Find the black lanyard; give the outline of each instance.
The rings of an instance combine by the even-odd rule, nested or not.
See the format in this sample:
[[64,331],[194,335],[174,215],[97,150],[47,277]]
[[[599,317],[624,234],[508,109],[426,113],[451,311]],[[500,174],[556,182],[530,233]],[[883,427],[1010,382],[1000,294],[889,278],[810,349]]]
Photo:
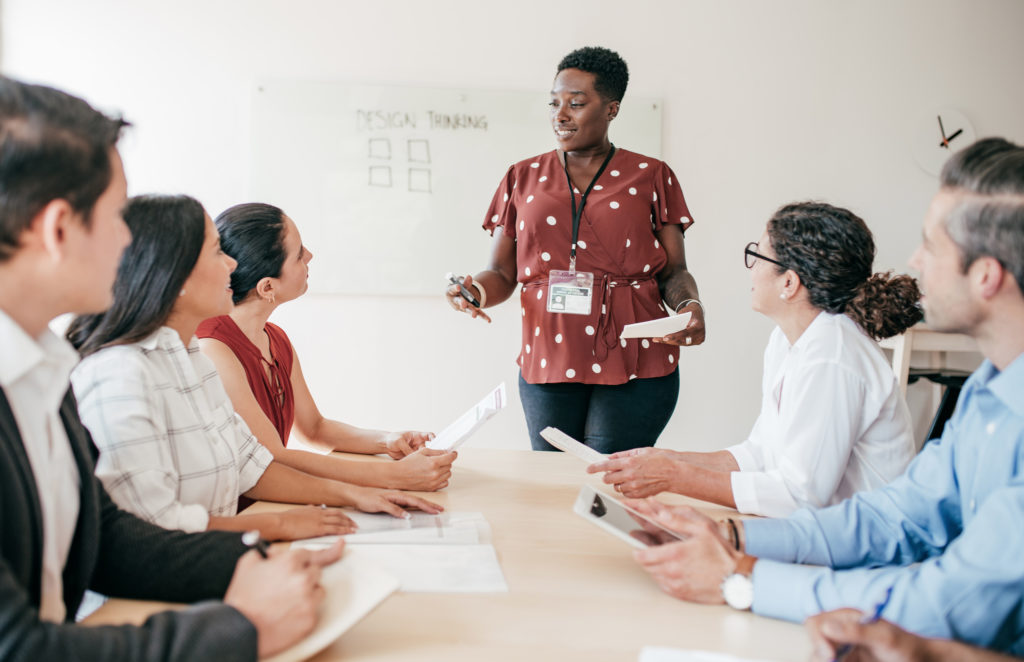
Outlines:
[[572,235],[570,257],[570,271],[575,271],[576,252],[579,227],[587,199],[596,182],[604,171],[611,159],[616,149],[612,143],[608,154],[590,183],[581,197],[579,208],[577,208],[574,189],[568,169],[567,160],[567,153],[563,153],[563,163],[571,198],[572,228]]

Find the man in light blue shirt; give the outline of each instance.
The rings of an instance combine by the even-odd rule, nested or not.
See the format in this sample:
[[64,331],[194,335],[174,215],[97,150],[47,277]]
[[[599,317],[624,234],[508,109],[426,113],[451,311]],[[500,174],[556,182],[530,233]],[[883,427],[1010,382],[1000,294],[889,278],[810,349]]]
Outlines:
[[640,551],[635,556],[667,593],[689,601],[727,604],[768,616],[798,621],[824,610],[852,606],[881,616],[919,634],[962,640],[1018,654],[1024,653],[1024,293],[1024,149],[999,138],[979,141],[953,156],[943,170],[941,188],[931,203],[924,222],[923,241],[910,263],[920,272],[926,321],[932,329],[969,334],[987,359],[965,384],[956,410],[941,439],[928,445],[900,478],[885,487],[857,495],[837,505],[817,511],[802,510],[785,519],[715,523],[691,509],[645,501],[634,504],[690,538]]

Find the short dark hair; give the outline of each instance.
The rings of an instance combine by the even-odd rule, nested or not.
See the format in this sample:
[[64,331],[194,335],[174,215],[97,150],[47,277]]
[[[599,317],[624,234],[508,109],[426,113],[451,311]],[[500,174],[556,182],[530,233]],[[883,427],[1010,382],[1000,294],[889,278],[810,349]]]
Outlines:
[[921,320],[923,315],[919,306],[920,292],[916,281],[908,275],[893,276],[892,272],[872,274],[872,265],[875,255],[873,237],[865,222],[851,211],[820,202],[809,201],[789,204],[780,208],[768,222],[768,234],[779,262],[795,272],[808,292],[810,304],[832,314],[843,313],[859,324],[870,337],[880,339],[898,335]]
[[629,77],[627,63],[614,51],[601,47],[584,47],[573,51],[564,57],[559,64],[556,73],[571,68],[594,74],[595,78],[595,90],[605,99],[611,101],[621,101],[624,96],[627,86]]
[[113,305],[103,313],[78,316],[72,322],[65,335],[84,357],[108,346],[128,344],[148,337],[167,321],[185,283],[195,266],[205,239],[205,212],[199,201],[187,196],[150,195],[130,198],[122,215],[132,235],[131,243],[122,256],[113,290]]
[[64,199],[82,216],[86,227],[90,227],[92,210],[97,200],[110,184],[112,172],[109,152],[116,144],[127,121],[100,113],[83,100],[49,87],[24,83],[10,78],[0,76],[0,262],[8,260],[17,251],[23,233],[37,214],[53,200]]
[[234,303],[241,303],[263,277],[279,278],[286,257],[283,241],[285,227],[283,210],[272,205],[261,203],[245,203],[230,207],[214,219],[220,235],[221,246],[225,253],[237,261],[237,267],[230,277]]
[[964,273],[981,256],[990,256],[999,261],[1014,277],[1019,288],[1024,290],[1024,148],[1001,138],[986,138],[978,141],[956,153],[946,162],[941,174],[941,186],[945,189],[964,191],[967,195],[951,211],[945,220],[946,231],[960,249]]

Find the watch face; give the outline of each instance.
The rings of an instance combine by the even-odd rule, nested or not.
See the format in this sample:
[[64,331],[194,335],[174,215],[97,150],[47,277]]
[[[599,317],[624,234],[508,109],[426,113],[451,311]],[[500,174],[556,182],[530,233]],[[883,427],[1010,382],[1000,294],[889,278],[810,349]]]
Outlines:
[[746,575],[735,573],[726,578],[722,585],[722,589],[723,597],[729,606],[741,610],[747,610],[751,608],[753,600],[753,587],[751,578]]
[[933,176],[938,176],[943,166],[952,154],[975,142],[975,134],[973,126],[963,113],[953,108],[941,108],[933,112],[922,114],[918,119],[913,141],[913,151],[915,159],[920,167]]

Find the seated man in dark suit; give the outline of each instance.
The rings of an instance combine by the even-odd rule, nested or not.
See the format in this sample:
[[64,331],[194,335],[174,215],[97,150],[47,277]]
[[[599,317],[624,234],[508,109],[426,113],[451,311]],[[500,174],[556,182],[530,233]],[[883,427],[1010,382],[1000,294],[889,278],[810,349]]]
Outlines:
[[[8,661],[165,659],[170,660],[252,660],[288,647],[312,629],[324,590],[318,584],[321,567],[340,557],[340,545],[320,555],[307,552],[272,553],[268,561],[245,551],[238,534],[223,532],[188,534],[160,529],[116,508],[93,473],[95,447],[79,420],[68,377],[78,358],[68,343],[48,330],[48,322],[59,314],[100,312],[110,304],[120,254],[131,238],[120,214],[126,198],[125,176],[116,144],[125,122],[102,115],[83,101],[56,90],[0,77],[0,528],[0,659]],[[140,626],[82,627],[71,621],[87,588],[113,596],[181,602],[207,601],[180,612],[158,613]]]

